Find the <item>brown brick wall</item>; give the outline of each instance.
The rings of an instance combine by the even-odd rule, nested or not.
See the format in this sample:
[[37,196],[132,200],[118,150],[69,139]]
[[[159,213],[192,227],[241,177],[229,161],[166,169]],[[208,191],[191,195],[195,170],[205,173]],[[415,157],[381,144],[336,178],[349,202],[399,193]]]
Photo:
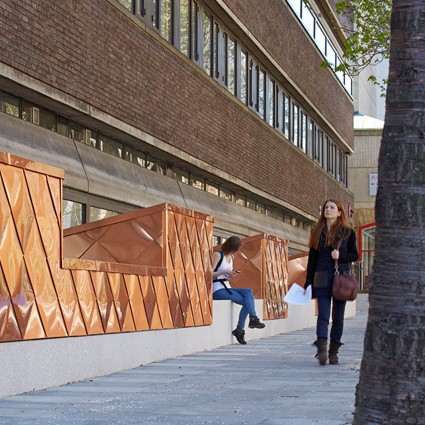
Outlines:
[[[105,0],[69,0],[59,2],[55,0],[21,0],[19,9],[14,0],[3,0],[0,4],[0,24],[3,34],[0,40],[0,61],[81,100],[221,169],[305,211],[317,215],[317,207],[329,196],[337,197],[347,202],[352,201],[348,192],[316,166],[303,154],[291,146],[271,128],[235,101],[166,47]],[[329,115],[332,104],[323,96],[318,99],[318,103]],[[331,121],[344,122],[346,113],[342,105],[336,116],[341,115],[341,119]],[[305,74],[305,65],[300,64],[309,54],[304,50],[304,59],[298,58],[299,69]],[[315,93],[311,76],[307,82],[306,91]],[[335,104],[341,103],[338,99],[334,96]],[[288,65],[295,73],[296,67]],[[283,57],[289,56],[289,48]],[[264,28],[259,31],[259,36],[264,32]],[[273,51],[279,46],[270,46]],[[322,85],[326,81],[318,78]]]

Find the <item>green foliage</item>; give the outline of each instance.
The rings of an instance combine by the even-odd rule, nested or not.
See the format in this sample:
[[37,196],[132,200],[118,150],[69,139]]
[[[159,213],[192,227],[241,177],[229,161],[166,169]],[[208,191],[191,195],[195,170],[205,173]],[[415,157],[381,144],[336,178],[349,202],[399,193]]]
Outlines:
[[338,70],[349,71],[352,75],[356,75],[370,65],[376,65],[384,59],[389,59],[390,43],[390,25],[392,0],[342,0],[336,4],[337,13],[346,15],[353,23],[354,29],[342,28],[348,36],[345,42],[345,49],[344,58],[347,62],[340,66]]

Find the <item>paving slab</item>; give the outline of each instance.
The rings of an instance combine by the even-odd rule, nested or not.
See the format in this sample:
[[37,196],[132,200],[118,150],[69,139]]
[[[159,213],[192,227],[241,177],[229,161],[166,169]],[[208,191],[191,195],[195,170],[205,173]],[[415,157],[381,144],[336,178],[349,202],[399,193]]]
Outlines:
[[187,425],[350,425],[354,408],[355,390],[358,380],[368,308],[367,295],[360,294],[357,303],[357,316],[346,320],[343,341],[345,345],[340,348],[340,364],[336,366],[319,366],[314,356],[315,348],[311,345],[315,338],[314,328],[291,332],[249,342],[246,346],[236,344],[209,351],[166,360],[119,373],[53,388],[0,399],[0,425],[95,425],[132,424],[155,425],[164,424]]

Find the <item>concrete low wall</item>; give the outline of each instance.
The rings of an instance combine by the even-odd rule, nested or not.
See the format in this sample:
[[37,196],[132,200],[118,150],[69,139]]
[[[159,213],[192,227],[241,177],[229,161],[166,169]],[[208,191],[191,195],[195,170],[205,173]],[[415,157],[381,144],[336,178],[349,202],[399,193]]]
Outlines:
[[[0,357],[3,363],[0,390],[1,397],[62,385],[67,383],[105,375],[174,357],[190,354],[232,344],[236,342],[230,333],[236,325],[240,307],[228,301],[213,301],[213,322],[211,326],[91,336],[36,340],[4,343],[0,343]],[[246,329],[246,341],[260,339],[278,334],[306,328],[314,327],[316,322],[315,302],[302,306],[289,306],[289,317],[285,319],[267,321],[264,329]],[[346,318],[356,314],[356,302],[347,303]],[[262,311],[262,300],[256,300],[257,313]],[[314,339],[314,331],[312,331],[312,342]]]

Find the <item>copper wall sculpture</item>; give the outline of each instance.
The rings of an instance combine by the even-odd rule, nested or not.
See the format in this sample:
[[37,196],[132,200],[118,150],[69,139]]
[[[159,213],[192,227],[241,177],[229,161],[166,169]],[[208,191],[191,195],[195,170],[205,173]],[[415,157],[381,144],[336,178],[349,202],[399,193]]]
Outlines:
[[[252,288],[255,299],[263,299],[263,316],[264,320],[280,319],[287,318],[288,312],[288,306],[283,300],[284,295],[288,292],[288,273],[287,269],[288,249],[288,241],[271,235],[263,234],[243,239],[241,248],[236,254],[234,258],[234,269],[242,271],[231,280],[231,286],[238,287]],[[221,246],[216,246],[213,250],[218,250]]]
[[[133,212],[68,231],[63,247],[62,234],[62,190],[63,170],[0,152],[0,229],[0,342],[9,341],[135,331],[211,324],[212,318],[211,283],[211,249],[213,219],[209,216],[168,204]],[[75,257],[62,259],[62,250]],[[116,237],[127,237],[125,245]],[[74,256],[78,251],[80,259]]]

